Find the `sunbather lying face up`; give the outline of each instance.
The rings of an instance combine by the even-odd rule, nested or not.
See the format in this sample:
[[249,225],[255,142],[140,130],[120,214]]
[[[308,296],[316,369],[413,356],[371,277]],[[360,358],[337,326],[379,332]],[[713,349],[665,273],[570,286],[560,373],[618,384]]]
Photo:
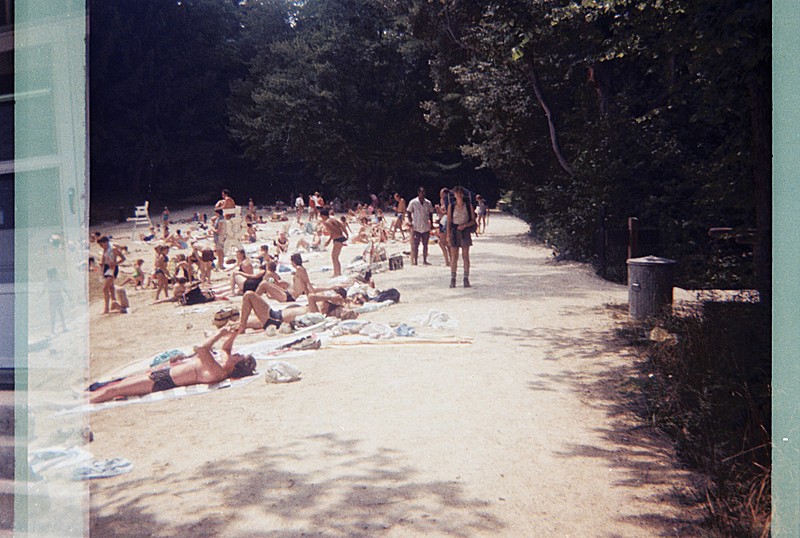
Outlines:
[[[203,344],[194,348],[195,352],[193,356],[178,355],[170,359],[169,364],[161,365],[142,373],[115,380],[98,387],[89,393],[89,402],[100,403],[120,398],[143,395],[182,386],[216,383],[230,377],[245,377],[254,373],[256,362],[252,356],[232,352],[232,346],[238,332],[224,328]],[[212,355],[213,346],[220,338],[227,338],[222,346],[222,361],[218,362]]]

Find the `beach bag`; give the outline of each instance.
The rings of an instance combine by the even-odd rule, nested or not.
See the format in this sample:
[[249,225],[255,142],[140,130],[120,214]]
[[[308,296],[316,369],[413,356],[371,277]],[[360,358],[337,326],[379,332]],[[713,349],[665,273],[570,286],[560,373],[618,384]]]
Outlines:
[[396,288],[391,288],[386,290],[379,293],[373,300],[375,302],[382,302],[390,300],[396,303],[400,301],[400,293]]
[[389,263],[389,270],[391,271],[398,270],[403,268],[403,259],[402,255],[394,255],[390,257],[388,261]]
[[199,286],[195,286],[183,294],[180,299],[180,302],[183,306],[200,304],[213,301],[215,297],[213,291],[203,291]]

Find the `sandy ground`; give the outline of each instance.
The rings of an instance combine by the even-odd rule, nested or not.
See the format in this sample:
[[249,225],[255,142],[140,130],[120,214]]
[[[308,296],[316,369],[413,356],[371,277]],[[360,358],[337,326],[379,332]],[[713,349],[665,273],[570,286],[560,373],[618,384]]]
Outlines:
[[[87,448],[101,458],[124,457],[135,463],[132,473],[91,482],[91,536],[228,537],[295,536],[685,536],[689,514],[679,501],[691,477],[678,467],[667,444],[634,419],[619,395],[632,389],[633,357],[613,336],[613,327],[625,318],[626,288],[600,280],[585,265],[553,262],[549,251],[525,238],[526,225],[513,217],[493,214],[486,235],[476,238],[472,253],[472,289],[448,287],[449,275],[437,246],[431,245],[431,267],[411,267],[375,275],[377,287],[401,290],[401,304],[362,316],[370,321],[402,322],[435,308],[460,321],[457,329],[426,334],[472,336],[470,345],[408,344],[324,348],[290,361],[304,371],[302,381],[277,386],[259,379],[243,387],[167,401],[102,410],[89,416],[95,440]],[[90,275],[91,377],[97,379],[123,365],[167,349],[199,343],[210,329],[213,312],[187,313],[173,304],[150,305],[154,291],[128,291],[133,310],[126,315],[102,316],[97,273]],[[111,229],[131,250],[130,260],[141,257],[152,267],[150,247],[127,240],[128,228]],[[314,283],[325,283],[327,255],[307,264]],[[236,342],[244,344],[267,338],[263,333],[247,333]],[[362,251],[352,244],[342,252],[345,262]],[[274,224],[260,229],[258,239],[274,237]],[[389,246],[389,253],[408,248],[398,244]]]

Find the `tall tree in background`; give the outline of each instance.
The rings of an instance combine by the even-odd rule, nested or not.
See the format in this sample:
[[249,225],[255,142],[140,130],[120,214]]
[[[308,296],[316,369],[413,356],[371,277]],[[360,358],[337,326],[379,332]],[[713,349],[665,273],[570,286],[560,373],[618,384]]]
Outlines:
[[[260,49],[252,59],[248,75],[233,86],[233,96],[230,102],[231,132],[244,146],[248,155],[264,164],[294,161],[307,167],[308,183],[322,181],[337,189],[337,193],[355,195],[414,185],[418,182],[439,181],[447,166],[436,160],[443,150],[437,134],[425,124],[420,103],[432,95],[425,49],[417,46],[402,22],[378,0],[316,0],[295,5],[287,32]],[[310,185],[297,184],[296,189],[306,191]],[[464,160],[459,155],[456,167]]]
[[237,162],[236,150],[229,142],[226,131],[226,101],[230,81],[242,67],[235,54],[239,27],[235,4],[216,0],[119,0],[112,2],[92,0],[89,5],[90,23],[89,42],[90,64],[90,127],[92,192],[111,192],[135,199],[154,196],[166,199],[210,187],[222,171],[230,172]]
[[444,125],[448,113],[459,119],[465,109],[473,130],[463,152],[479,157],[513,187],[518,207],[540,236],[571,257],[590,259],[600,206],[606,206],[620,224],[629,215],[662,230],[661,254],[680,258],[683,281],[694,285],[749,284],[750,261],[744,248],[710,241],[707,228],[720,225],[745,226],[759,222],[759,230],[769,230],[761,215],[766,214],[768,187],[768,167],[757,164],[768,158],[764,114],[769,109],[764,66],[769,64],[769,2],[733,0],[722,2],[644,1],[568,2],[443,0],[439,2],[408,1],[418,35],[436,41],[437,52],[432,75],[440,90],[431,107],[433,119]]

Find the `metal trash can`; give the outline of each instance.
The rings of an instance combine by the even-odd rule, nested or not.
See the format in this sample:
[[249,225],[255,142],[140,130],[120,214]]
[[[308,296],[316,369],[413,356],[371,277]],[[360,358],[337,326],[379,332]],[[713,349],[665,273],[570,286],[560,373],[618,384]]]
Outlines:
[[635,320],[642,320],[665,312],[672,306],[673,296],[673,278],[675,261],[654,256],[627,259],[628,274],[629,317]]

